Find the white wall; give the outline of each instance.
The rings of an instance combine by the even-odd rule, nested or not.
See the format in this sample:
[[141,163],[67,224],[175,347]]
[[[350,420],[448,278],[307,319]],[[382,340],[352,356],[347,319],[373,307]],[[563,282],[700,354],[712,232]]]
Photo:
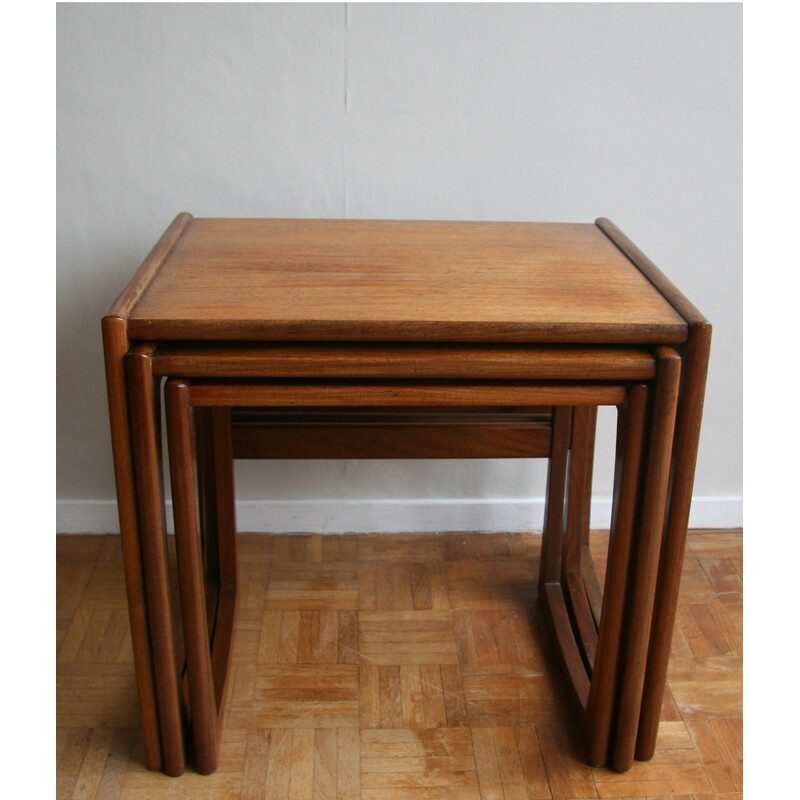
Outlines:
[[[117,530],[99,320],[175,213],[186,210],[197,216],[247,216],[590,221],[609,216],[659,265],[715,325],[711,363],[691,525],[741,526],[742,448],[742,7],[734,4],[167,4],[59,4],[57,12],[58,529],[65,532]],[[352,462],[241,463],[236,470],[242,529],[522,529],[538,526],[544,485],[544,464],[518,461]],[[610,495],[612,419],[602,416],[595,490],[600,499]],[[603,524],[608,504],[599,502],[594,524]]]

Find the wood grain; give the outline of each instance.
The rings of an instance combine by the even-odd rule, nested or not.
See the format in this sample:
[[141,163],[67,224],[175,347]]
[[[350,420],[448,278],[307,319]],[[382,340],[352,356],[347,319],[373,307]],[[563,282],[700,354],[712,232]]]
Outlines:
[[620,346],[610,347],[576,348],[568,345],[554,346],[443,343],[439,344],[335,343],[331,342],[297,343],[278,342],[272,343],[167,342],[160,345],[154,361],[154,374],[164,376],[227,378],[423,378],[453,379],[564,380],[619,379],[648,380],[655,376],[655,360],[645,349]]
[[587,224],[293,220],[194,219],[130,315],[131,336],[146,339],[276,340],[481,341],[674,343],[686,340],[686,323],[595,225]]
[[178,214],[154,246],[128,284],[111,306],[106,317],[127,320],[144,292],[153,280],[192,221],[192,217],[187,211]]
[[317,423],[267,422],[254,424],[244,421],[233,426],[233,454],[237,459],[292,459],[395,458],[409,459],[498,458],[529,458],[546,457],[550,448],[550,426],[543,423],[526,423],[454,422],[438,425],[431,422],[421,432],[419,424],[389,423]]
[[618,405],[626,400],[626,387],[612,384],[560,384],[513,382],[458,383],[454,382],[408,382],[403,384],[371,382],[350,382],[342,383],[288,382],[216,383],[209,381],[196,381],[191,384],[191,403],[196,406],[283,407],[430,407],[434,406],[453,407],[507,406],[538,407],[545,405]]

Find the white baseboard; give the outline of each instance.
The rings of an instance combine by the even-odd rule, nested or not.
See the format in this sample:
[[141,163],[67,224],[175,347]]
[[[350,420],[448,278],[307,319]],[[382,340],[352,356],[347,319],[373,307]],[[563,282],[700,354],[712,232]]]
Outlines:
[[[448,531],[510,532],[542,530],[544,498],[422,500],[418,499],[380,500],[237,501],[237,529],[243,532],[274,533],[430,533]],[[116,503],[112,501],[57,501],[57,533],[119,533]],[[696,497],[693,501],[689,524],[690,528],[739,528],[743,526],[743,499],[735,497]],[[592,503],[591,522],[593,528],[608,528],[610,521],[611,498],[600,498]],[[171,512],[168,507],[168,529],[172,528]]]

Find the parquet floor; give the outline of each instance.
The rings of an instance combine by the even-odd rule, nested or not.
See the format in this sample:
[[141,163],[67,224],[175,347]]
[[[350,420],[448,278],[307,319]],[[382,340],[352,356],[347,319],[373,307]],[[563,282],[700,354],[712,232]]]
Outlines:
[[[535,601],[540,537],[531,535],[240,536],[241,596],[219,770],[206,778],[189,771],[179,780],[147,771],[143,765],[119,540],[113,536],[57,537],[57,797],[91,800],[178,798],[297,800],[534,800],[538,798],[680,798],[732,800],[742,797],[742,533],[714,531],[690,533],[657,754],[624,774],[584,766],[557,664]],[[596,533],[591,544],[601,565],[607,537]]]

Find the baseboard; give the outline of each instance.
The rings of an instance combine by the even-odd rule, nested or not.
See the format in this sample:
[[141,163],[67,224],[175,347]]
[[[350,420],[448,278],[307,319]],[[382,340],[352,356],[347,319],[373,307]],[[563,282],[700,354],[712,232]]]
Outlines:
[[[520,499],[516,498],[423,500],[418,499],[271,501],[237,501],[237,526],[240,531],[267,533],[375,533],[465,531],[500,532],[541,531],[544,508],[544,498]],[[119,533],[116,503],[112,501],[57,501],[57,533]],[[697,497],[693,500],[689,528],[739,528],[743,526],[743,501],[741,497]],[[591,527],[603,529],[609,527],[611,504],[610,498],[600,498],[592,503]],[[171,511],[168,504],[168,528],[172,527]]]

